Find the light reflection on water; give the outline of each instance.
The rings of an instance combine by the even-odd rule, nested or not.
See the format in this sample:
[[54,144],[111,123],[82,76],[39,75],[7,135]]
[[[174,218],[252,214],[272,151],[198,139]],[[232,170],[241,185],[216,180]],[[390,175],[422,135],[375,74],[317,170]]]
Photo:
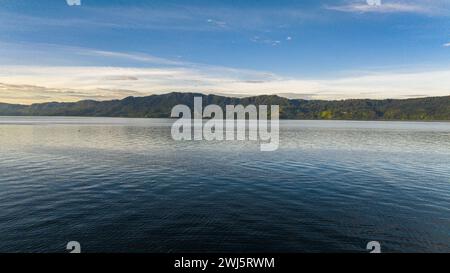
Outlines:
[[258,142],[240,141],[190,141],[174,142],[170,135],[171,120],[159,119],[63,118],[0,117],[0,252],[64,252],[66,242],[74,240],[81,242],[83,251],[126,252],[207,252],[252,251],[258,252],[365,251],[367,241],[380,241],[384,251],[403,252],[450,252],[450,123],[305,121],[280,121],[280,149],[275,152],[261,152]]

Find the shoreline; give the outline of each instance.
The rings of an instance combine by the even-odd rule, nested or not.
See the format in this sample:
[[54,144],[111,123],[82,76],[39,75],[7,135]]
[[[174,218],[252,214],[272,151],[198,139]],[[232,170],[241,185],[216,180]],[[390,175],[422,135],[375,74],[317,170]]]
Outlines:
[[[110,116],[61,116],[57,115],[53,116],[43,115],[0,115],[0,118],[51,118],[83,118],[90,119],[88,118],[117,119],[128,119],[151,120],[161,119],[172,120],[176,120],[179,118],[165,117],[153,117],[149,118],[145,117],[132,117]],[[325,121],[360,122],[418,122],[429,123],[427,122],[434,123],[450,123],[450,119],[448,120],[410,120],[388,119],[370,119],[366,120],[360,119],[290,119],[280,118],[279,121]],[[203,120],[208,120],[208,118],[203,118]],[[234,120],[239,120],[238,118]],[[227,119],[223,119],[224,121]]]

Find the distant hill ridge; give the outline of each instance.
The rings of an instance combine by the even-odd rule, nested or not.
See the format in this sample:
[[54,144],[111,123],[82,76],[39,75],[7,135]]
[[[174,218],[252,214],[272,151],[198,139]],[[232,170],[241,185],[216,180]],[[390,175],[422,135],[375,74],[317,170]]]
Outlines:
[[143,97],[128,97],[121,100],[99,101],[87,100],[71,103],[59,103],[55,102],[27,105],[5,104],[0,102],[0,116],[70,116],[93,117],[121,117],[144,118],[169,118],[172,107],[178,104],[184,104],[193,108],[194,96],[202,96],[204,106],[210,104],[216,104],[224,108],[225,105],[249,104],[262,105],[280,105],[280,119],[330,119],[353,120],[441,120],[450,121],[450,96],[407,99],[389,99],[383,100],[361,99],[354,99],[334,101],[294,99],[289,99],[273,95],[266,95],[243,98],[238,98],[213,95],[206,95],[198,93],[179,93],[175,92],[161,95],[154,95]]

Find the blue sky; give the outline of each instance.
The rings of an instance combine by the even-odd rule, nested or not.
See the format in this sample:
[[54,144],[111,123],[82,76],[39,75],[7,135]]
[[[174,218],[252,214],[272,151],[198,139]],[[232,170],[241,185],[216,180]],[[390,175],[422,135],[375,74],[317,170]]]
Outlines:
[[287,0],[169,1],[81,0],[81,6],[69,6],[65,0],[0,0],[0,102],[29,103],[47,101],[73,101],[81,99],[106,99],[145,95],[175,91],[190,91],[234,95],[279,94],[291,97],[326,99],[357,98],[398,98],[439,95],[450,95],[450,0],[383,0],[379,6],[376,0],[291,1]]

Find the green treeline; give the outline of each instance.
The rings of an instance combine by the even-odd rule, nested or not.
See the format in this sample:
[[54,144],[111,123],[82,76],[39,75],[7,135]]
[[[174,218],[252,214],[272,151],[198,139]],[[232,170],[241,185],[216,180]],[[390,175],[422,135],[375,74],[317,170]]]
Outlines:
[[203,106],[210,104],[216,104],[224,108],[225,105],[251,104],[260,105],[280,105],[280,119],[327,119],[352,120],[450,120],[450,96],[442,97],[433,97],[397,100],[393,99],[380,100],[362,99],[357,99],[333,101],[313,100],[289,99],[276,96],[259,96],[244,98],[235,98],[213,95],[205,95],[193,93],[171,93],[162,95],[155,95],[144,97],[128,97],[122,100],[100,101],[89,100],[70,103],[59,103],[55,102],[27,105],[0,104],[0,115],[7,116],[75,116],[108,117],[161,118],[169,118],[172,107],[178,104],[185,104],[193,108],[194,96],[203,96]]

